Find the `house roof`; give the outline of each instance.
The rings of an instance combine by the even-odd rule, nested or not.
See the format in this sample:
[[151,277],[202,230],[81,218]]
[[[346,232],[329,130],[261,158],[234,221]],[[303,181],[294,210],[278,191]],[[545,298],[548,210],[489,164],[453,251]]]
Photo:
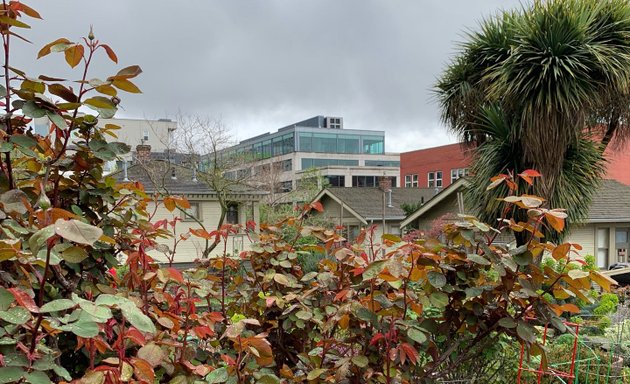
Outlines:
[[[159,192],[163,193],[185,195],[214,195],[215,191],[202,181],[202,175],[198,174],[198,180],[194,181],[192,168],[190,168],[160,160],[154,160],[143,163],[137,163],[128,167],[125,175],[124,169],[111,175],[119,182],[124,182],[128,181],[139,182],[143,184],[146,192],[151,193]],[[263,195],[267,192],[255,190],[242,186],[234,186],[230,189],[232,194],[249,195]]]
[[[605,179],[594,195],[586,222],[591,223],[630,222],[630,186],[620,183],[617,180]],[[430,210],[453,193],[467,186],[469,182],[464,178],[460,178],[454,183],[446,188],[401,222],[401,227],[406,226]]]
[[630,186],[621,183],[615,180],[609,179],[604,179],[601,186],[593,197],[587,220],[587,222],[597,223],[598,222],[630,222]]
[[[324,189],[315,197],[314,201],[318,201],[327,196],[336,201],[351,213],[365,223],[371,220],[383,220],[383,192],[380,188],[360,187],[332,187]],[[405,211],[401,208],[401,204],[414,204],[431,199],[435,194],[435,189],[401,188],[391,188],[391,206],[388,206],[389,198],[389,193],[385,194],[385,220],[400,220],[404,219],[406,215]]]
[[469,181],[465,178],[459,178],[454,182],[446,188],[434,196],[417,210],[404,219],[399,226],[402,228],[408,225],[444,200],[452,194],[458,191],[469,184]]

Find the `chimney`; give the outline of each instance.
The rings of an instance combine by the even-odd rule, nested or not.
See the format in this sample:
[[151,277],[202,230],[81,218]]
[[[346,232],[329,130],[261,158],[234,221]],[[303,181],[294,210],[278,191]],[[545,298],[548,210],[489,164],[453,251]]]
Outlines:
[[136,160],[140,163],[144,163],[149,161],[150,159],[151,150],[151,146],[146,144],[141,144],[136,146]]
[[392,181],[390,177],[383,176],[378,178],[378,185],[381,190],[385,192],[391,190],[392,186]]

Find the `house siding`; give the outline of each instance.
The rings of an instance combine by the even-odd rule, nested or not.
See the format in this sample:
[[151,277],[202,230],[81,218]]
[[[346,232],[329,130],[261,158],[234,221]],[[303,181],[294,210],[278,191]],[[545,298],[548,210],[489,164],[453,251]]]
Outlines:
[[[174,263],[188,263],[202,257],[203,251],[205,247],[205,240],[195,236],[191,236],[186,240],[179,242],[176,249]],[[190,202],[199,203],[202,222],[208,231],[216,230],[221,213],[221,209],[218,201],[201,200],[189,199]],[[249,249],[251,242],[243,232],[235,235],[231,235],[227,241],[227,253],[234,256],[238,255],[241,251]],[[155,222],[166,219],[170,221],[180,216],[179,210],[169,212],[164,206],[160,204],[152,221]],[[195,221],[178,221],[175,228],[176,236],[187,233],[191,229],[199,229],[200,227]],[[251,202],[247,202],[239,208],[239,224],[245,225],[247,220],[247,207],[251,206]],[[151,251],[150,254],[157,262],[169,262],[163,253],[156,251]],[[224,244],[222,243],[211,253],[210,257],[215,257],[223,254]],[[172,249],[174,242],[173,238],[167,239],[159,239],[157,243],[165,245]],[[258,223],[258,203],[254,203],[254,220]],[[148,206],[149,213],[154,209],[155,205],[151,202]]]
[[446,198],[416,220],[417,228],[421,230],[428,230],[432,228],[434,221],[446,215],[456,215],[459,210],[458,206],[457,197],[456,193]]

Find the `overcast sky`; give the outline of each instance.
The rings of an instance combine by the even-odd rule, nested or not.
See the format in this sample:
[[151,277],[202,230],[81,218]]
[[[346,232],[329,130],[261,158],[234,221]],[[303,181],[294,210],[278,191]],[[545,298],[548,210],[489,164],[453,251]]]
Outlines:
[[[139,64],[145,72],[135,81],[144,93],[139,95],[123,94],[119,117],[142,118],[174,118],[178,112],[221,117],[239,140],[267,132],[315,115],[343,116],[345,128],[386,130],[386,150],[390,152],[405,151],[454,142],[455,138],[440,124],[438,108],[432,97],[431,87],[470,29],[476,29],[480,20],[502,8],[520,7],[518,0],[199,0],[160,1],[136,0],[24,0],[27,4],[37,9],[45,20],[32,22],[33,29],[22,33],[33,42],[32,46],[16,42],[13,65],[27,70],[30,74],[68,75],[62,54],[48,56],[32,64],[40,47],[61,36],[74,41],[87,34],[91,23],[97,37],[115,50],[120,60],[117,67],[103,55],[92,70],[93,77],[105,78],[124,66]],[[73,78],[81,77],[77,70]]]

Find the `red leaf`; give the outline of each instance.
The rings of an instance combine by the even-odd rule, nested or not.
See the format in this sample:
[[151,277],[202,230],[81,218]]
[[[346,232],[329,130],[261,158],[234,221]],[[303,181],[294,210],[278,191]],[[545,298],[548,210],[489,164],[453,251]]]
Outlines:
[[39,313],[39,308],[31,297],[25,292],[17,288],[11,288],[7,289],[12,293],[19,305],[27,309],[31,312],[35,313]]
[[193,328],[194,333],[200,338],[203,339],[214,335],[215,333],[212,329],[206,326],[198,326]]
[[377,333],[377,334],[373,336],[370,342],[370,345],[374,345],[378,343],[381,340],[385,338],[385,336],[381,333]]
[[415,365],[417,362],[418,357],[418,353],[416,349],[411,345],[407,343],[401,343],[400,347],[405,353],[409,358],[411,363]]
[[128,329],[125,333],[125,339],[128,339],[132,341],[137,345],[142,346],[146,344],[146,340],[145,338],[140,331],[133,327]]
[[174,268],[170,267],[165,269],[168,271],[170,278],[182,284],[184,283],[184,279],[183,276],[180,271]]
[[580,312],[580,309],[574,304],[569,303],[561,305],[559,307],[563,312],[578,313]]
[[344,301],[346,298],[347,292],[348,294],[348,289],[344,289],[335,295],[335,297],[333,301]]
[[107,45],[105,44],[101,44],[101,48],[102,46],[105,50],[108,56],[113,62],[118,63],[118,59],[116,55],[112,49]]
[[317,201],[310,204],[310,208],[313,209],[317,210],[319,212],[323,212],[324,210],[322,203],[318,201]]

